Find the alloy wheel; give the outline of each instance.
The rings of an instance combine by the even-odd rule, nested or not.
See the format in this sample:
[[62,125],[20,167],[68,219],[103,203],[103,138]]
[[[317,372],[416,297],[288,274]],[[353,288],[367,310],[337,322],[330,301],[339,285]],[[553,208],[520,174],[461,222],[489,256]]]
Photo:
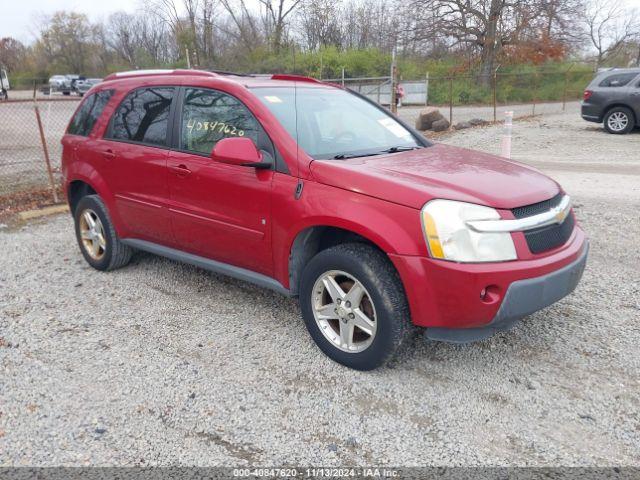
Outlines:
[[82,243],[85,250],[91,258],[98,261],[102,259],[106,252],[106,242],[103,225],[97,214],[92,209],[85,209],[80,216],[79,221],[79,227]]
[[375,338],[377,327],[375,306],[368,292],[361,282],[351,275],[343,271],[333,270],[321,275],[315,283],[312,292],[312,307],[315,320],[324,337],[336,348],[349,353],[360,353],[369,347]]
[[607,122],[608,127],[613,131],[618,132],[622,131],[626,129],[629,122],[629,118],[625,113],[621,112],[614,112],[608,117]]

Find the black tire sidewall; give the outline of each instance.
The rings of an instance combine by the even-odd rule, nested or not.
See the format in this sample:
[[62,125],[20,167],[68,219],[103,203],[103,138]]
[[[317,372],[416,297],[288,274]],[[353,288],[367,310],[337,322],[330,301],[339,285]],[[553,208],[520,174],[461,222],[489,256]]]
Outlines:
[[[315,256],[305,268],[302,279],[299,299],[303,318],[310,335],[321,350],[329,357],[335,361],[351,368],[359,370],[371,370],[383,364],[395,351],[400,341],[398,328],[395,322],[405,321],[401,312],[394,311],[392,298],[390,298],[389,283],[400,279],[384,278],[389,276],[386,271],[380,271],[367,262],[365,258],[349,255],[345,252],[333,248],[324,251]],[[315,320],[312,303],[312,292],[314,284],[320,276],[331,270],[340,270],[350,274],[363,284],[368,292],[375,308],[377,327],[375,338],[370,346],[362,352],[356,353],[348,353],[337,348],[324,336]]]
[[[109,218],[103,203],[97,196],[90,195],[82,198],[79,202],[74,213],[74,218],[76,238],[82,254],[86,261],[94,268],[98,270],[105,271],[109,268],[114,249],[113,247],[114,243],[117,239],[113,238],[112,233],[113,229]],[[94,259],[89,255],[84,246],[80,234],[80,217],[86,209],[90,209],[94,211],[102,223],[106,242],[106,248],[104,256],[99,260]]]
[[[625,134],[630,133],[634,129],[635,125],[635,118],[633,112],[629,109],[625,107],[615,107],[607,112],[604,118],[604,126],[607,132],[614,134]],[[624,113],[627,117],[629,121],[627,126],[624,130],[618,131],[611,130],[608,125],[609,118],[612,114],[618,112]]]

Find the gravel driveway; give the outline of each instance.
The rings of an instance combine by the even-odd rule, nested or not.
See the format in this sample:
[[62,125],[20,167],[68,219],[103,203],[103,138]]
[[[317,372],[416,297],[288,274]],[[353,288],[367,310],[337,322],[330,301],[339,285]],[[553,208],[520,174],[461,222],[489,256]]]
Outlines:
[[[344,465],[633,465],[640,466],[640,248],[640,188],[640,132],[622,137],[606,136],[570,114],[515,124],[514,157],[536,164],[563,184],[574,198],[579,219],[591,238],[591,257],[582,283],[572,296],[524,320],[516,329],[468,346],[427,343],[416,337],[393,367],[362,374],[330,362],[312,343],[301,320],[296,302],[249,285],[145,254],[137,254],[130,266],[107,275],[90,269],[82,259],[74,240],[71,220],[67,214],[0,232],[0,465]],[[501,129],[490,127],[459,132],[441,139],[447,142],[494,151]]]

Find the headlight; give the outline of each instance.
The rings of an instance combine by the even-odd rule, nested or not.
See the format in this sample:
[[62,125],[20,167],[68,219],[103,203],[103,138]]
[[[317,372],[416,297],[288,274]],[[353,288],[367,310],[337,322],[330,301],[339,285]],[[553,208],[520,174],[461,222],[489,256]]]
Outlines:
[[510,233],[480,233],[469,228],[466,222],[477,220],[497,220],[501,218],[498,212],[493,208],[462,202],[437,199],[426,204],[421,211],[423,228],[429,251],[433,258],[448,260],[458,262],[493,262],[515,260],[517,257],[514,244]]

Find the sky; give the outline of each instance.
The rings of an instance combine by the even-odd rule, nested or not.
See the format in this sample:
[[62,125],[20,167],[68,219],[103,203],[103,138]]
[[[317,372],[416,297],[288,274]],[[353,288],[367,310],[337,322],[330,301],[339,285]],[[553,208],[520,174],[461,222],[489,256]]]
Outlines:
[[30,43],[34,40],[39,17],[63,10],[85,13],[94,21],[103,18],[116,11],[123,10],[129,12],[135,11],[138,5],[137,0],[1,0],[2,4],[0,11],[0,38],[9,36],[17,39],[25,43]]
[[[137,9],[139,0],[1,0],[3,5],[0,9],[0,38],[10,36],[28,44],[34,41],[36,31],[35,27],[38,23],[38,18],[43,15],[47,15],[59,10],[65,10],[86,13],[92,21],[108,17],[111,13],[121,10],[132,12]],[[640,9],[640,0],[627,0],[627,5]]]

